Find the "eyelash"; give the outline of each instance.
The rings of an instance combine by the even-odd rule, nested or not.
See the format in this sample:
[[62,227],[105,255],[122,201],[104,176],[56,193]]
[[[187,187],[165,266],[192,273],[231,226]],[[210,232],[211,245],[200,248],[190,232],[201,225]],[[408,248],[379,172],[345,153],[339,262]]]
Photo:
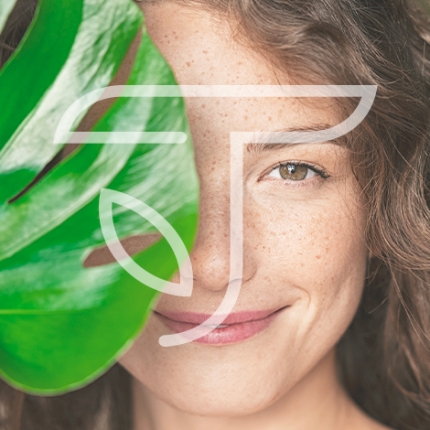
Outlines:
[[[320,179],[325,180],[331,176],[325,170],[318,167],[312,164],[299,161],[288,161],[286,162],[280,163],[275,167],[271,169],[269,173],[263,176],[267,176],[275,170],[288,165],[293,165],[297,167],[301,166],[309,169],[318,175],[319,175]],[[307,181],[306,179],[294,181],[295,180],[290,180],[279,178],[282,182],[287,183],[294,183],[300,184]]]

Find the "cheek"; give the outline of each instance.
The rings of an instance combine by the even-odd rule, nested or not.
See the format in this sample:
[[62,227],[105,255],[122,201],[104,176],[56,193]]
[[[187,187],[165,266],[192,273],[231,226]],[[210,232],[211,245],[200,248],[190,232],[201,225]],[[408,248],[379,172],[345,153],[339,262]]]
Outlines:
[[321,342],[335,342],[341,335],[352,319],[359,303],[364,284],[367,256],[367,250],[363,241],[365,218],[363,211],[352,198],[348,201],[335,194],[322,200],[310,202],[294,200],[276,202],[265,200],[255,201],[248,206],[249,210],[245,218],[245,230],[244,235],[248,252],[254,253],[254,261],[259,261],[258,268],[263,278],[278,280],[272,284],[280,298],[284,289],[296,289],[300,291],[300,322],[298,335],[304,343]]

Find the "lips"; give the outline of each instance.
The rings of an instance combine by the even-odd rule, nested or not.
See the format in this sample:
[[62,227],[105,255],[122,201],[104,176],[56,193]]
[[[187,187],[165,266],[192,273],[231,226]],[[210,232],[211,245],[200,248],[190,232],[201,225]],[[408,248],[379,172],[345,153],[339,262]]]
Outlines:
[[[194,341],[198,343],[216,345],[222,345],[240,342],[252,337],[267,328],[280,313],[289,306],[281,308],[255,311],[245,311],[232,313],[227,316],[220,326],[205,325],[213,329],[211,332]],[[170,330],[175,333],[180,333],[189,330],[202,324],[211,316],[211,314],[188,312],[160,312],[154,311],[154,313],[164,324]]]

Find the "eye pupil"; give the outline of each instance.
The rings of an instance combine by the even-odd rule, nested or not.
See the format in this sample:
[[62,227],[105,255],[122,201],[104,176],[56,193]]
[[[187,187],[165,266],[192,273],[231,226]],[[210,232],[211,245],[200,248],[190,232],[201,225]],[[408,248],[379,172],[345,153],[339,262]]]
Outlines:
[[305,165],[301,165],[289,163],[288,164],[282,165],[279,168],[280,176],[284,179],[297,180],[302,180],[306,178],[308,169]]

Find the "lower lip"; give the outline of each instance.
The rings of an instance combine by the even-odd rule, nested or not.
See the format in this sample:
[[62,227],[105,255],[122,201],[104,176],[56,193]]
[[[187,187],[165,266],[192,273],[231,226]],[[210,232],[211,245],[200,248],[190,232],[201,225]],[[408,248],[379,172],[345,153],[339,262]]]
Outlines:
[[[254,336],[269,327],[279,314],[286,308],[283,308],[262,319],[240,323],[230,324],[228,326],[214,329],[209,333],[194,341],[193,342],[210,345],[220,345],[231,344],[241,342]],[[175,333],[180,333],[191,329],[198,326],[198,324],[189,323],[172,320],[158,313],[155,313],[164,323],[169,329]]]

